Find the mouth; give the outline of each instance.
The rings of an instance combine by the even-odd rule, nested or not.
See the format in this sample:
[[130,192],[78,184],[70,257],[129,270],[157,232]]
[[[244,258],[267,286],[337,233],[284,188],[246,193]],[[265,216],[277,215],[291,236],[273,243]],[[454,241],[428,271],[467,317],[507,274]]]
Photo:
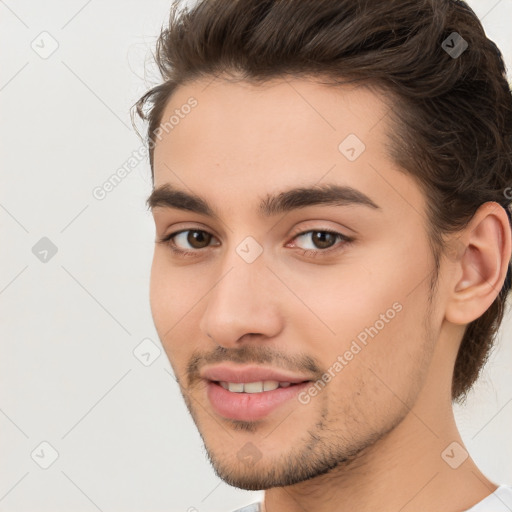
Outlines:
[[223,381],[209,381],[218,385],[231,392],[238,393],[247,393],[249,394],[269,392],[279,388],[286,388],[295,386],[311,381],[295,382],[265,381],[249,382],[245,383],[241,382],[235,382],[235,383]]
[[243,383],[233,383],[222,381],[207,380],[207,388],[206,392],[209,403],[214,411],[222,418],[243,421],[254,421],[261,420],[288,404],[296,403],[295,407],[302,405],[298,400],[293,400],[298,394],[309,386],[312,381],[304,381],[295,383],[274,381],[263,381]]

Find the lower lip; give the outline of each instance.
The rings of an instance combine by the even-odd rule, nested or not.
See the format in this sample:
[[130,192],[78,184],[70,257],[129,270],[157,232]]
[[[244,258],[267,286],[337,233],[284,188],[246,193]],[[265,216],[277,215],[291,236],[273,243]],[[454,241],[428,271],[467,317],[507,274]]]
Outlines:
[[255,421],[263,418],[269,414],[281,405],[290,400],[307,387],[310,383],[309,381],[283,388],[280,387],[274,390],[258,393],[243,393],[231,392],[225,389],[219,384],[212,381],[208,381],[207,388],[207,396],[214,410],[223,417],[235,420],[250,421]]

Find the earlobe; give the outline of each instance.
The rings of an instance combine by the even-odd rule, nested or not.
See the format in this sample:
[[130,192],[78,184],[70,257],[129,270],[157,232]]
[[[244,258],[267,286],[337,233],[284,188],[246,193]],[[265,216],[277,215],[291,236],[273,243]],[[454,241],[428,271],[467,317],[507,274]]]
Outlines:
[[465,246],[456,260],[457,269],[454,273],[454,284],[447,303],[445,316],[448,321],[457,324],[467,324],[478,318],[487,310],[497,297],[505,280],[511,256],[511,232],[508,217],[503,207],[494,202],[486,202],[479,208],[468,225],[458,237],[457,243]]

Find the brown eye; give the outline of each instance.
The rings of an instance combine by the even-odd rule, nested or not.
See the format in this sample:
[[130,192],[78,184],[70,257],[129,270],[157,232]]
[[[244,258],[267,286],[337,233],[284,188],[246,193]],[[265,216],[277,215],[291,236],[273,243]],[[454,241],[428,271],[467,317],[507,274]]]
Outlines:
[[188,252],[192,253],[201,249],[203,249],[209,246],[211,241],[214,236],[203,230],[193,230],[189,229],[171,233],[158,241],[160,243],[166,244],[177,253],[184,252]]
[[212,235],[204,231],[198,230],[189,230],[182,233],[182,234],[187,233],[189,234],[186,237],[186,241],[192,248],[196,249],[200,249],[208,246],[211,240]]
[[306,247],[302,246],[301,248],[311,251],[318,250],[325,250],[330,248],[335,244],[338,239],[343,240],[347,240],[349,239],[340,233],[323,230],[310,230],[300,234],[295,237],[296,241],[301,239],[302,243],[306,242]]
[[315,245],[320,249],[324,249],[330,247],[336,242],[337,236],[332,233],[323,231],[313,231],[312,234],[312,240]]

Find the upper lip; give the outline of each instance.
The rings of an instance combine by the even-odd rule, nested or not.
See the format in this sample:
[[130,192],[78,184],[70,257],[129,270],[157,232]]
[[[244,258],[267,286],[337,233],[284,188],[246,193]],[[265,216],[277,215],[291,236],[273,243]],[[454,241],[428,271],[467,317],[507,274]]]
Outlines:
[[273,381],[282,382],[299,383],[310,380],[308,378],[296,375],[288,374],[280,370],[253,366],[231,367],[222,365],[206,368],[201,374],[202,378],[213,381],[217,381],[233,383],[247,383],[263,381]]

